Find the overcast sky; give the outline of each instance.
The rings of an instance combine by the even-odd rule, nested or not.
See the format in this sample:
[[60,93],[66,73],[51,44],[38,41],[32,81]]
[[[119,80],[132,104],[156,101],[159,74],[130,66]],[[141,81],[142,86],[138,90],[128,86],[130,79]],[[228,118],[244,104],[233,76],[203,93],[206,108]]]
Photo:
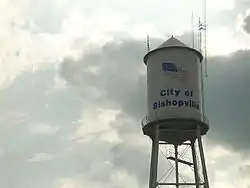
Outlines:
[[[11,188],[81,188],[85,187],[104,188],[139,188],[148,186],[150,153],[151,141],[141,133],[140,121],[146,114],[146,68],[142,61],[146,51],[145,39],[146,33],[150,35],[152,49],[172,35],[191,45],[191,12],[193,11],[196,22],[202,14],[202,2],[198,0],[157,0],[153,1],[145,0],[94,0],[90,1],[80,0],[0,0],[0,47],[0,82],[1,86],[0,99],[0,187]],[[205,83],[205,91],[207,115],[211,123],[210,131],[204,140],[211,188],[250,188],[250,182],[250,77],[250,0],[207,0],[208,48],[208,70],[209,76]]]

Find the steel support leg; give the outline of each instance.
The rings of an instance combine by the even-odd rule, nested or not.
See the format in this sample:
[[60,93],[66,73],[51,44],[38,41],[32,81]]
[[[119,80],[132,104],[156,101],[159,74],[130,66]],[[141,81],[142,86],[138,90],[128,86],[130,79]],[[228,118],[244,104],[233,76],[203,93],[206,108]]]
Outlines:
[[159,127],[157,124],[155,127],[154,134],[154,138],[152,138],[152,145],[151,160],[150,173],[149,184],[149,188],[156,188],[157,178],[158,162],[159,143]]
[[208,176],[207,173],[205,160],[203,148],[202,143],[200,128],[200,126],[197,126],[197,137],[200,154],[202,167],[202,170],[204,178],[204,188],[209,188]]
[[175,161],[176,175],[176,188],[179,188],[179,176],[178,161],[178,145],[173,146],[175,147]]
[[194,169],[194,173],[196,188],[199,188],[199,182],[200,184],[199,178],[197,161],[195,147],[195,140],[191,141],[191,143],[192,154]]

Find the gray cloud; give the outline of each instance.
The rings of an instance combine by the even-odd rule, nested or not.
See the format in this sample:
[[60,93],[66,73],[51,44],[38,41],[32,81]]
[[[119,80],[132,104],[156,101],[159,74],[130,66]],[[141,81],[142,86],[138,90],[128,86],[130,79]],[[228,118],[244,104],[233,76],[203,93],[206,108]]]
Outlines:
[[241,177],[247,177],[245,178],[249,177],[250,173],[250,165],[246,165],[242,167],[241,166],[239,170],[241,175],[243,176]]
[[[93,89],[97,89],[101,94],[101,96],[94,98],[100,103],[105,103],[109,101],[111,105],[122,108],[128,114],[141,118],[145,113],[145,83],[146,81],[144,76],[139,74],[140,71],[145,73],[145,68],[141,61],[145,50],[142,42],[134,41],[123,41],[122,45],[113,43],[106,44],[104,47],[76,62],[72,60],[68,59],[61,65],[61,75],[71,84],[79,88],[84,97],[91,98]],[[98,69],[97,73],[93,73],[91,70],[92,67],[97,67]]]
[[[88,100],[91,93],[84,93],[80,99],[70,88],[54,89],[54,81],[57,74],[53,67],[44,70],[40,70],[36,72],[25,72],[21,75],[7,88],[1,91],[0,96],[1,100],[0,104],[1,118],[0,136],[1,144],[0,162],[1,168],[0,186],[5,187],[16,188],[21,186],[24,187],[53,187],[56,181],[62,178],[82,179],[82,178],[111,187],[117,187],[117,185],[112,183],[112,176],[120,171],[125,171],[134,176],[145,186],[148,173],[147,161],[150,155],[145,151],[141,151],[137,148],[127,144],[128,140],[125,135],[135,134],[137,138],[140,131],[140,126],[136,127],[126,114],[119,113],[114,122],[113,129],[117,131],[122,140],[122,143],[108,142],[101,139],[103,132],[98,131],[99,125],[94,128],[97,132],[88,134],[83,133],[82,138],[74,139],[75,133],[82,124],[76,121],[82,119],[81,114],[87,109],[89,104]],[[57,131],[52,131],[48,134],[31,131],[39,128],[39,124],[43,128],[43,124],[58,128]],[[47,160],[35,161],[29,160],[40,154],[44,154],[45,158],[48,156]],[[83,142],[80,140],[88,137],[92,139]],[[132,159],[135,163],[129,163]],[[87,123],[84,118],[83,122]],[[140,171],[135,166],[139,167]]]
[[250,34],[250,13],[249,15],[245,17],[244,22],[244,26],[243,27],[245,31],[249,34]]
[[128,174],[133,174],[133,176],[137,177],[141,185],[146,186],[148,182],[147,181],[149,173],[149,167],[148,169],[149,164],[149,160],[148,160],[150,156],[146,153],[138,151],[138,148],[129,147],[125,142],[124,144],[120,144],[112,148],[111,152],[114,154],[114,165],[121,168],[121,169],[125,169],[130,173]]
[[209,63],[209,77],[207,81],[206,88],[206,104],[208,113],[208,117],[210,117],[211,125],[211,131],[209,135],[213,138],[231,145],[236,149],[248,150],[249,148],[250,139],[249,135],[250,129],[249,122],[250,102],[249,98],[250,92],[249,86],[250,76],[247,71],[250,70],[249,57],[250,59],[250,51],[239,51],[227,57],[214,57],[210,58]]
[[[50,187],[56,179],[65,176],[70,176],[77,172],[78,165],[75,165],[76,161],[70,160],[64,154],[71,145],[69,138],[77,128],[72,122],[78,119],[82,111],[82,107],[81,100],[75,96],[66,89],[54,90],[54,79],[56,75],[55,70],[47,69],[32,73],[27,71],[21,75],[13,82],[11,86],[0,92],[1,104],[0,106],[1,118],[0,136],[2,152],[0,157],[1,171],[0,185],[4,187],[9,187],[14,188],[22,186],[27,187]],[[43,135],[33,134],[32,128],[40,124],[48,124],[52,127],[59,127],[59,130],[53,134]],[[32,162],[28,161],[38,153],[43,153],[51,155],[52,159],[46,161],[36,162]]]

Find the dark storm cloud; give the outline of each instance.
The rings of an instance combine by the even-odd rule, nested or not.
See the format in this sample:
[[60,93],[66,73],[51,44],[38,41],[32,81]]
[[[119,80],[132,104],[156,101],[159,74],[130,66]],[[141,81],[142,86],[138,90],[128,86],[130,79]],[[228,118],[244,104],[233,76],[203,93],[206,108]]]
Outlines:
[[[62,76],[70,83],[78,85],[83,90],[91,86],[97,88],[102,94],[99,99],[102,101],[111,101],[121,108],[124,112],[137,120],[139,125],[140,118],[145,115],[146,111],[145,107],[146,95],[146,84],[145,86],[146,79],[145,75],[138,74],[146,69],[142,62],[142,58],[145,52],[141,41],[123,41],[122,43],[116,44],[107,44],[96,52],[84,57],[76,62],[70,61],[63,63],[61,68]],[[249,120],[250,104],[248,97],[250,94],[250,90],[248,86],[250,81],[250,74],[248,73],[250,69],[249,59],[250,55],[249,51],[239,51],[229,56],[213,57],[209,58],[209,77],[206,84],[206,99],[208,114],[211,124],[211,130],[207,137],[218,139],[217,141],[229,144],[236,149],[247,149],[250,142],[249,134],[250,130]],[[95,74],[88,71],[83,72],[89,68],[92,64],[99,66],[99,72]]]
[[[122,45],[113,43],[106,44],[103,48],[91,54],[76,62],[72,60],[68,59],[61,65],[61,75],[70,83],[80,88],[84,97],[89,97],[93,94],[91,92],[94,88],[100,91],[102,95],[94,100],[105,104],[107,100],[114,106],[119,106],[127,113],[141,118],[145,113],[145,85],[146,81],[144,76],[145,72],[145,67],[142,62],[142,58],[145,50],[143,42],[133,41],[124,41]],[[91,67],[98,67],[97,73],[90,72]]]
[[244,22],[244,26],[243,27],[245,31],[249,34],[250,34],[250,13],[249,15],[245,17]]
[[[62,76],[71,84],[79,88],[79,91],[83,99],[91,101],[89,105],[94,105],[97,107],[122,109],[122,112],[117,115],[116,118],[111,125],[117,132],[119,136],[123,141],[121,144],[117,144],[113,146],[111,152],[113,156],[113,162],[114,168],[125,170],[130,174],[133,174],[139,180],[142,185],[146,185],[148,176],[148,162],[150,157],[147,150],[141,151],[137,148],[127,144],[126,135],[137,135],[134,137],[143,137],[141,130],[140,121],[145,114],[146,110],[145,99],[146,99],[145,86],[146,82],[145,77],[145,66],[142,62],[142,57],[145,51],[145,46],[143,42],[135,41],[124,41],[123,45],[111,43],[83,58],[78,61],[73,61],[69,59],[65,60],[62,65],[60,71]],[[94,88],[97,89],[101,94],[101,95],[94,97]],[[96,73],[91,71],[91,67],[96,67],[99,69]]]
[[250,65],[249,61],[250,57],[250,51],[238,51],[226,57],[214,57],[210,58],[209,63],[209,77],[207,81],[205,92],[206,92],[206,104],[208,113],[211,123],[211,131],[208,135],[218,140],[232,145],[236,149],[249,150],[250,136],[249,138],[250,126],[250,121],[249,117],[250,109],[250,102],[249,98],[250,94],[250,73],[249,75]]

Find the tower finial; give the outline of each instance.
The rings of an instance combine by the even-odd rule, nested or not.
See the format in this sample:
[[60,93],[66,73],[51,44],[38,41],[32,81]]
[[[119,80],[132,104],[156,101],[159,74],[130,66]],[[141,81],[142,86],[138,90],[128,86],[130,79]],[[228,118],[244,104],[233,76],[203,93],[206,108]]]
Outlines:
[[147,42],[146,40],[147,46],[147,52],[151,51],[150,50],[150,46],[149,35],[147,35]]

